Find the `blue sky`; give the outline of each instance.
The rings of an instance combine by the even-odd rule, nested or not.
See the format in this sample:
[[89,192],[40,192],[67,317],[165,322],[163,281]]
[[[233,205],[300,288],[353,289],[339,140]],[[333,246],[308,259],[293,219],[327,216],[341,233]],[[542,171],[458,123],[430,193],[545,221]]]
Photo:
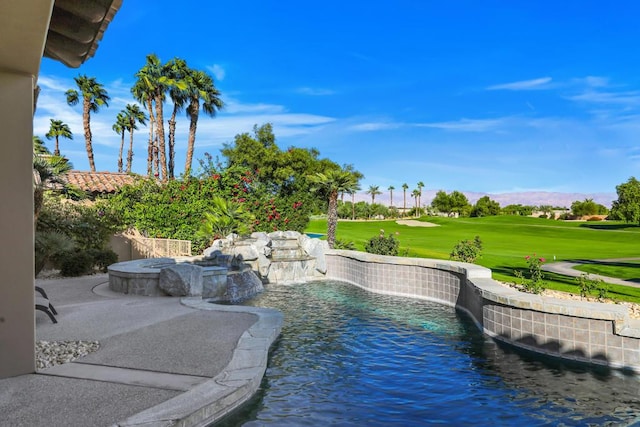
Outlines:
[[[622,1],[612,4],[599,1],[429,1],[423,0],[294,2],[289,0],[263,1],[125,0],[93,58],[76,70],[44,58],[39,79],[41,89],[34,132],[44,138],[51,117],[67,122],[74,133],[74,141],[61,140],[61,152],[69,157],[76,169],[88,170],[79,107],[67,107],[64,94],[78,74],[93,76],[104,85],[112,99],[109,107],[91,116],[97,170],[117,171],[118,136],[110,129],[118,112],[133,100],[129,90],[148,53],[156,53],[163,62],[181,56],[191,67],[209,71],[227,106],[214,118],[200,117],[195,158],[203,158],[204,151],[216,155],[224,142],[232,142],[235,134],[251,131],[254,124],[273,123],[279,147],[313,147],[339,164],[350,163],[364,173],[363,188],[377,184],[381,189],[424,181],[427,190],[455,190],[497,193],[528,191],[615,193],[615,186],[640,173],[640,56],[638,52],[640,2]],[[146,173],[146,127],[136,133],[134,171]],[[184,115],[178,122],[177,172],[183,171],[188,121]]]

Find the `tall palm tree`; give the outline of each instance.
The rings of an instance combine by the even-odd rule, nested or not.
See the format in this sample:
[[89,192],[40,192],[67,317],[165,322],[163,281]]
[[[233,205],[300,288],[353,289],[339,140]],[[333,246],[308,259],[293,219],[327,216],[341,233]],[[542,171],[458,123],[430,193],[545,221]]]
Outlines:
[[157,172],[163,181],[168,179],[167,160],[167,154],[164,127],[164,116],[163,107],[166,91],[175,86],[184,88],[185,84],[170,77],[167,66],[161,64],[160,60],[154,53],[146,56],[146,63],[136,74],[137,80],[132,89],[133,96],[141,102],[146,102],[150,112],[150,117],[152,117],[152,112],[155,108],[155,137],[152,137],[150,132],[150,146],[154,145],[157,150],[157,157],[153,153],[153,149],[148,150],[151,154],[151,161],[148,161],[148,170],[154,156],[159,165]]
[[125,134],[129,123],[124,110],[117,114],[115,123],[112,126],[112,130],[121,136],[121,141],[119,149],[118,166],[118,172],[122,173],[123,169],[123,153]]
[[404,216],[406,212],[406,192],[409,187],[407,183],[403,183],[402,185],[403,193],[403,215],[401,216]]
[[418,198],[418,202],[419,212],[418,216],[421,216],[421,204],[422,188],[426,185],[421,181],[420,180],[417,184],[418,191],[419,193]]
[[135,83],[131,90],[133,97],[139,102],[145,106],[149,114],[149,137],[147,151],[148,156],[147,159],[147,174],[150,179],[153,175],[154,140],[155,120],[155,116],[153,112],[153,94],[150,88],[145,83],[143,79],[138,79]]
[[340,168],[335,169],[330,169],[324,173],[319,172],[309,176],[307,178],[313,185],[313,190],[328,197],[327,234],[327,240],[330,248],[334,248],[338,218],[337,209],[339,192],[354,192],[358,184],[358,177],[351,171]]
[[126,118],[128,121],[127,129],[130,135],[130,139],[129,148],[127,155],[127,161],[126,172],[131,173],[132,164],[133,158],[133,132],[138,129],[137,124],[145,125],[146,123],[147,117],[137,104],[127,104],[124,111]]
[[82,97],[83,115],[83,124],[86,149],[88,157],[91,172],[96,172],[92,143],[92,135],[90,125],[90,113],[97,113],[102,106],[108,106],[108,102],[110,98],[107,93],[102,84],[98,83],[94,77],[88,77],[85,75],[80,75],[74,79],[80,92],[70,88],[66,93],[67,103],[72,106],[78,104]]
[[169,178],[172,179],[176,176],[174,172],[175,166],[175,141],[176,119],[178,112],[182,111],[189,99],[189,95],[186,80],[190,71],[185,60],[178,58],[174,58],[165,65],[165,73],[173,82],[181,82],[181,85],[174,84],[169,89],[169,96],[173,103],[173,108],[171,116],[168,122],[169,127],[168,144],[168,170]]
[[200,108],[200,103],[202,100],[202,111],[213,118],[217,111],[224,107],[224,104],[220,97],[220,93],[215,86],[213,78],[205,72],[197,70],[191,70],[187,79],[187,91],[189,95],[189,104],[187,107],[187,114],[190,119],[189,134],[185,165],[184,176],[189,177],[191,172],[191,168],[195,144],[196,132]]
[[68,125],[61,120],[50,119],[50,128],[47,134],[45,135],[47,139],[55,138],[55,143],[54,156],[60,156],[59,143],[59,138],[61,137],[69,139],[73,139],[73,135]]
[[388,189],[390,192],[390,206],[393,207],[393,190],[395,190],[395,187],[391,185],[391,186],[388,187]]
[[375,202],[375,196],[378,195],[382,194],[383,193],[379,190],[379,186],[372,185],[368,187],[370,188],[365,193],[371,195],[372,201],[372,206]]
[[[355,195],[361,188],[359,184],[357,184],[348,192],[351,194],[352,200],[352,220],[355,220]],[[355,177],[358,179],[361,179],[357,177]]]
[[418,199],[420,195],[420,190],[416,189],[415,188],[412,192],[412,196],[413,196],[415,200],[415,205],[416,213],[419,217],[419,214],[417,214],[418,210]]

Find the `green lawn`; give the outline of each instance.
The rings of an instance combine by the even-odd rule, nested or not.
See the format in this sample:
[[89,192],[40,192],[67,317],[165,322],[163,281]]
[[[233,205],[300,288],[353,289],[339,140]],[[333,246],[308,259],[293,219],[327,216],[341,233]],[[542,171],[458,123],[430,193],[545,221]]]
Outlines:
[[626,280],[632,280],[640,282],[640,262],[626,260],[628,261],[617,261],[601,262],[590,264],[583,264],[574,268],[577,270],[592,274],[597,274],[609,277],[614,277]]
[[[398,232],[401,251],[413,257],[448,259],[451,249],[462,239],[473,239],[477,234],[483,242],[482,256],[476,263],[492,270],[494,279],[510,282],[515,280],[513,270],[526,268],[525,255],[534,255],[546,258],[548,262],[565,260],[640,257],[640,227],[619,222],[568,222],[517,216],[497,216],[480,218],[458,218],[424,217],[420,220],[440,225],[436,227],[411,227],[397,224],[392,220],[384,221],[338,222],[337,239],[354,242],[358,250],[363,250],[366,241],[384,229],[386,234]],[[545,272],[548,288],[578,293],[575,279]],[[640,289],[611,285],[611,297],[640,302]],[[314,219],[309,224],[306,232],[326,233],[326,220]]]

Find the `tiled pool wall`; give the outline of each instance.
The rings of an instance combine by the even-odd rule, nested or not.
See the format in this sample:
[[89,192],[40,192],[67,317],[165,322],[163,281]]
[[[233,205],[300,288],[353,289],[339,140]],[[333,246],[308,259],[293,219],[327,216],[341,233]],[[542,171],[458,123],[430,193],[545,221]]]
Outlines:
[[640,321],[629,318],[628,310],[624,305],[596,303],[550,298],[521,292],[492,280],[490,270],[473,264],[428,259],[382,256],[353,251],[334,250],[326,254],[327,266],[327,278],[345,281],[376,293],[423,299],[450,305],[469,314],[481,330],[496,340],[521,348],[551,356],[616,368],[624,368],[640,372]]

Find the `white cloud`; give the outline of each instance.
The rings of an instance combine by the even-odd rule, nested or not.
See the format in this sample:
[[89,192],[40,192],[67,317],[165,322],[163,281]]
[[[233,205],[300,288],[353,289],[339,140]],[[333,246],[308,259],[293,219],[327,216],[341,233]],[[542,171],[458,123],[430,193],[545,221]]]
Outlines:
[[507,119],[503,118],[493,119],[468,119],[464,118],[456,121],[425,123],[417,124],[416,126],[421,127],[434,128],[446,130],[469,132],[484,132],[496,130],[502,127]]
[[335,94],[335,91],[328,89],[318,88],[302,87],[298,89],[297,88],[296,92],[301,94],[313,96],[324,96],[331,95]]
[[548,84],[552,81],[552,77],[544,77],[542,78],[513,82],[489,86],[486,90],[535,90],[544,89],[548,88]]
[[219,81],[223,81],[225,77],[226,73],[224,69],[221,65],[217,64],[213,64],[215,65],[205,67],[213,74],[213,75],[215,79]]
[[393,129],[396,129],[404,125],[402,123],[382,122],[365,122],[367,123],[362,123],[354,125],[348,127],[348,130],[368,132],[373,131]]
[[581,94],[567,97],[570,100],[590,103],[619,105],[628,106],[635,106],[640,105],[640,91],[612,92],[604,92],[592,90],[589,90]]

